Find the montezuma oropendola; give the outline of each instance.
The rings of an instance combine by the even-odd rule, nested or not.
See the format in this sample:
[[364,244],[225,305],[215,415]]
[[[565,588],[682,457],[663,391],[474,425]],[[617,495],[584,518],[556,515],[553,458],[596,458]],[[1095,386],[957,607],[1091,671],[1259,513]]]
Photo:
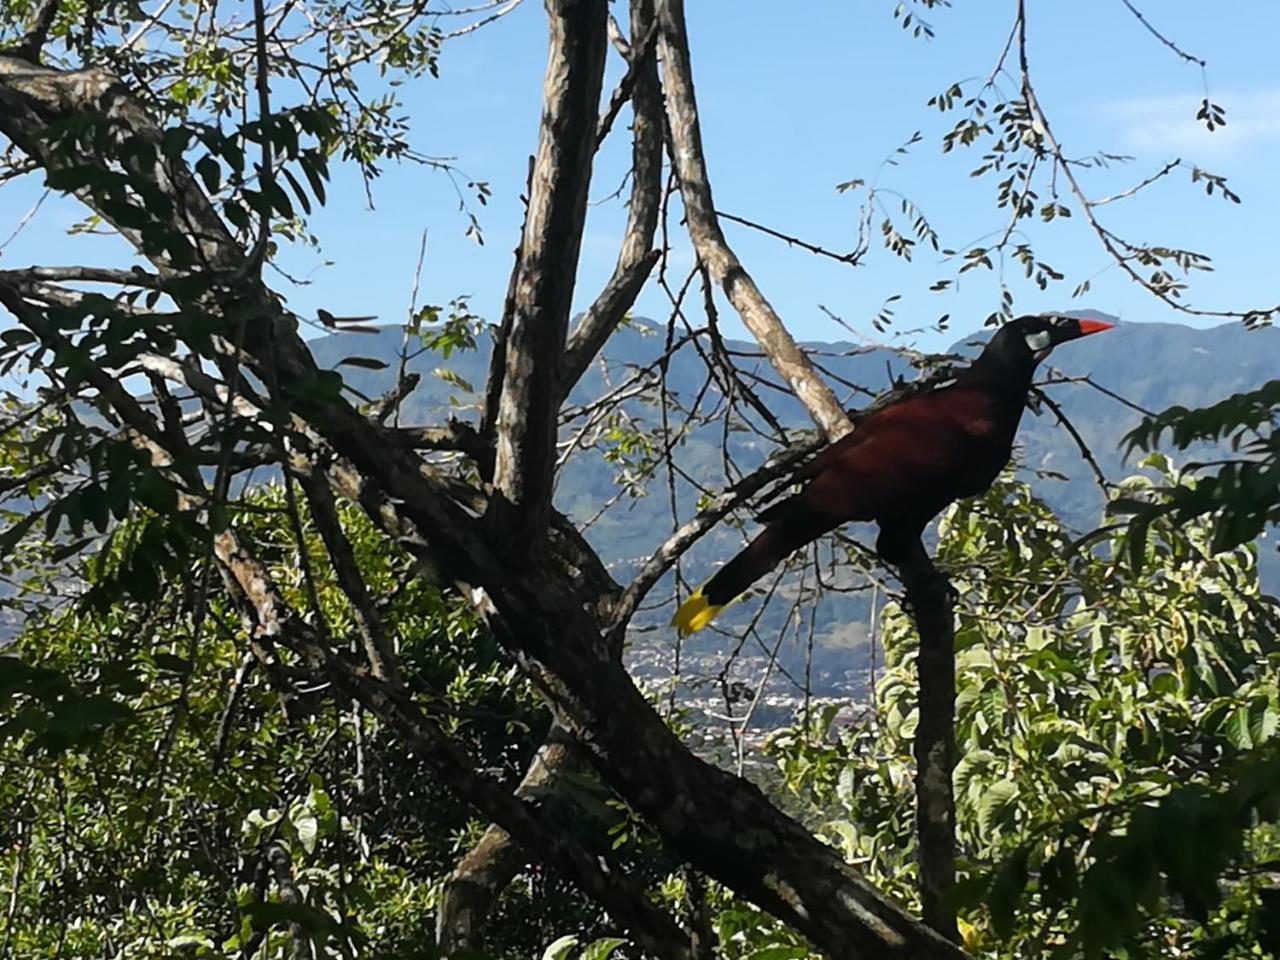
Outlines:
[[805,484],[799,492],[767,508],[757,518],[767,526],[682,605],[672,621],[682,634],[703,629],[723,608],[795,550],[848,521],[877,521],[880,530],[876,545],[877,554],[888,563],[899,564],[931,520],[955,499],[977,495],[989,488],[1008,461],[1036,367],[1056,345],[1111,328],[1111,323],[1053,315],[1032,315],[1014,319],[997,331],[977,358],[947,385],[900,400],[867,417],[849,434],[829,446],[796,472],[794,479]]

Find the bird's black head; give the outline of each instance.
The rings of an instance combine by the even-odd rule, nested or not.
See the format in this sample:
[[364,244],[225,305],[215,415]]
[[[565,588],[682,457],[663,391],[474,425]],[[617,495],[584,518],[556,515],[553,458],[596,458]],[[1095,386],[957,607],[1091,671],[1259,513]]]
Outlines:
[[1022,316],[1007,323],[995,333],[964,379],[1008,387],[1020,391],[1029,386],[1035,368],[1057,345],[1111,328],[1115,324],[1051,314]]
[[982,355],[994,354],[1002,360],[1020,366],[1036,364],[1048,356],[1054,347],[1062,343],[1112,328],[1114,323],[1050,314],[1022,316],[1004,325],[992,338]]

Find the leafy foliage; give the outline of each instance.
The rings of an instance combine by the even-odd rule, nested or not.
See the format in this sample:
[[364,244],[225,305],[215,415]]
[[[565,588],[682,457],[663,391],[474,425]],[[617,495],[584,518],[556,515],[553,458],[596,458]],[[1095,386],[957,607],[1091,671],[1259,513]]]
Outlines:
[[[1280,521],[1280,416],[1280,381],[1272,381],[1255,390],[1236,394],[1210,406],[1192,410],[1178,405],[1147,419],[1126,437],[1130,448],[1154,449],[1166,434],[1178,450],[1210,442],[1229,449],[1227,458],[1189,466],[1187,475],[1170,478],[1173,482],[1154,488],[1141,497],[1126,498],[1111,504],[1114,513],[1129,515],[1134,545],[1139,543],[1143,532],[1156,517],[1168,516],[1181,523],[1204,517],[1212,518],[1213,532],[1211,550],[1227,551],[1257,539],[1268,525]],[[1138,547],[1134,547],[1135,563],[1139,558]]]
[[[1139,573],[1128,564],[1133,533],[1112,527],[1101,542],[1077,539],[1023,486],[1005,480],[984,498],[952,508],[944,522],[938,551],[958,590],[955,790],[963,876],[955,892],[969,946],[991,956],[1162,956],[1172,947],[1184,955],[1244,957],[1273,940],[1276,922],[1269,871],[1278,851],[1275,819],[1280,810],[1280,647],[1276,606],[1258,591],[1252,547],[1214,554],[1210,524],[1155,517],[1142,539],[1146,559]],[[876,687],[876,715],[866,724],[826,737],[831,714],[776,738],[773,745],[789,787],[809,798],[824,833],[901,897],[914,895],[911,738],[915,723],[914,630],[902,609],[890,605],[883,619],[886,671]],[[1134,477],[1119,496],[1146,488],[1151,481]]]
[[[309,939],[318,956],[419,956],[435,939],[430,921],[441,879],[483,824],[368,714],[291,685],[287,659],[271,677],[244,667],[245,643],[235,613],[214,593],[203,630],[190,620],[190,594],[168,583],[147,601],[117,589],[102,604],[102,589],[148,519],[140,516],[120,526],[87,576],[89,590],[72,603],[30,605],[26,626],[0,661],[0,872],[17,880],[5,935],[14,956],[63,955],[194,956],[293,956],[296,935]],[[401,655],[414,684],[435,697],[450,727],[486,764],[519,775],[548,722],[515,671],[467,609],[430,588],[357,510],[342,512],[366,578],[389,601],[384,614],[403,644]],[[513,885],[498,908],[508,923],[492,933],[493,948],[526,954],[560,928],[594,929],[600,918],[557,883],[534,873]],[[293,601],[306,605],[294,540],[284,520],[285,494],[277,485],[249,498],[245,535],[258,544]],[[352,609],[326,569],[317,571],[319,614],[338,634],[352,631]],[[283,850],[302,901],[286,902],[266,860],[272,845]],[[605,957],[610,950],[593,943],[583,956]],[[189,582],[201,582],[197,563]]]

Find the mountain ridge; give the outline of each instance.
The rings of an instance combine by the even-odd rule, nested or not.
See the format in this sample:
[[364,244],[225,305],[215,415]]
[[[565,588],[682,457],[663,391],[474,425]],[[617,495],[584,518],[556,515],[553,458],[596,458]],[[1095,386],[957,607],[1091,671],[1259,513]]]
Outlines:
[[[1202,329],[1171,323],[1125,323],[1097,310],[1077,314],[1117,323],[1114,330],[1060,347],[1041,369],[1060,372],[1063,381],[1043,387],[1071,421],[1107,478],[1117,480],[1138,471],[1121,454],[1120,440],[1141,420],[1141,409],[1159,411],[1173,405],[1201,407],[1280,376],[1280,330],[1248,331],[1237,323]],[[1069,525],[1084,531],[1098,526],[1104,499],[1073,438],[1048,409],[1023,415],[1017,446],[1021,474]],[[476,396],[459,386],[458,379],[481,391],[488,366],[489,335],[480,333],[476,349],[445,357],[427,350],[407,364],[423,378],[401,410],[401,422],[410,426],[439,421],[445,415],[474,418]],[[672,525],[664,471],[653,484],[664,495],[633,498],[593,522],[585,534],[621,581],[671,533]],[[875,394],[916,373],[901,356],[883,348],[844,341],[807,341],[848,407],[857,407],[868,399],[838,384],[849,381]],[[592,402],[634,370],[653,364],[663,351],[665,332],[642,318],[619,330],[568,397],[570,406]],[[371,357],[389,364],[385,370],[340,366],[347,383],[373,399],[390,389],[403,341],[403,328],[387,326],[375,334],[343,334],[312,340],[309,345],[321,366],[336,367],[345,355]],[[556,506],[581,523],[618,492],[619,463],[607,460],[602,447],[576,455],[560,474]],[[736,365],[754,375],[756,391],[788,432],[813,429],[806,411],[780,383],[754,343],[726,339]],[[869,611],[865,596],[833,595],[821,605],[820,633],[839,655],[842,674],[860,669],[859,630]],[[722,429],[718,424],[683,435],[673,455],[683,471],[709,488],[722,485]],[[723,523],[700,541],[683,562],[683,574],[695,585],[741,546],[743,532]],[[674,400],[687,403],[704,388],[707,368],[692,349],[674,354],[665,373]],[[744,471],[764,461],[770,445],[749,435],[730,433],[730,444]],[[1275,536],[1259,544],[1263,582],[1272,591],[1280,587],[1280,556],[1271,546]],[[656,408],[631,399],[624,404],[633,427],[655,430],[661,420]],[[690,483],[676,482],[678,519],[687,520],[696,509],[697,491]],[[951,351],[961,356],[974,355],[991,329],[958,338]],[[746,623],[755,604],[741,604],[723,618],[729,630]],[[639,629],[663,626],[669,609],[639,618]],[[670,589],[669,583],[654,589],[655,600]],[[451,371],[448,379],[433,375],[436,367]],[[866,532],[853,527],[852,533],[870,543]],[[1187,463],[1190,451],[1174,458]]]

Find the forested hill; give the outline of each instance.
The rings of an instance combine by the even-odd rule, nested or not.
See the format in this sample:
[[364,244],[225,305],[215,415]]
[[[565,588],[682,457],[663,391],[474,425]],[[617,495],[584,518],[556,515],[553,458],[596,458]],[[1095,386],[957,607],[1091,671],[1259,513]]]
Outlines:
[[[1234,322],[1206,330],[1168,323],[1119,323],[1115,330],[1059,348],[1048,363],[1069,377],[1088,377],[1139,407],[1158,411],[1172,405],[1203,406],[1280,376],[1280,329],[1249,331]],[[1039,492],[1072,523],[1084,526],[1095,520],[1101,504],[1100,493],[1072,438],[1048,411],[1024,417],[1019,437],[1024,465],[1065,475],[1067,480],[1035,479]],[[410,368],[422,373],[422,383],[402,409],[402,423],[426,423],[447,413],[472,417],[475,396],[436,373],[441,367],[450,370],[468,385],[482,389],[488,361],[488,342],[482,336],[475,351],[455,352],[447,359],[430,350],[411,360]],[[1071,420],[1109,478],[1120,478],[1130,468],[1121,455],[1120,440],[1139,421],[1140,413],[1084,383],[1051,386],[1050,393]],[[349,356],[372,357],[390,364],[382,371],[343,366],[347,381],[371,397],[384,393],[392,381],[402,342],[401,330],[387,327],[377,334],[342,334],[311,341],[319,362],[330,366]],[[592,528],[604,555],[615,562],[637,557],[670,526],[666,497],[648,497],[620,509],[628,516]],[[887,385],[890,370],[902,372],[906,366],[893,354],[844,342],[806,344],[822,352],[821,364],[839,377],[877,390]],[[616,491],[614,465],[590,455],[578,458],[559,488],[560,507],[572,513],[588,515]],[[627,376],[627,368],[648,365],[662,352],[664,340],[650,324],[640,321],[612,337],[605,352],[614,386]],[[685,348],[671,361],[667,383],[676,396],[689,401],[703,385],[706,370],[695,351]],[[810,423],[794,397],[766,390],[762,395],[783,425],[805,428]],[[711,436],[695,436],[678,452],[682,466],[696,475],[709,456],[718,461]],[[605,392],[604,376],[597,366],[581,382],[570,400],[579,404]],[[988,332],[958,341],[952,351],[971,355]],[[642,422],[652,426],[657,412],[634,402],[628,408]],[[1264,544],[1271,584],[1276,585],[1275,544]],[[762,374],[769,374],[765,362],[743,358],[743,365]],[[729,341],[729,350],[750,354],[754,345]],[[1092,311],[1089,316],[1116,320]]]

